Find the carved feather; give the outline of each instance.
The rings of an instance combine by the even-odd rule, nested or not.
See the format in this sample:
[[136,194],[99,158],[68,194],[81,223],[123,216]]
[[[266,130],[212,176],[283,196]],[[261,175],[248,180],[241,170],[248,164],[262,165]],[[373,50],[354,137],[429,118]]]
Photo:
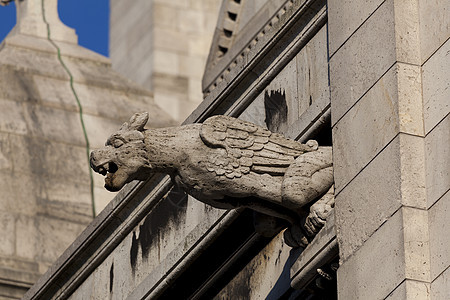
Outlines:
[[241,177],[243,174],[247,174],[251,171],[258,173],[266,173],[278,176],[283,176],[290,164],[302,153],[315,150],[312,144],[305,145],[293,140],[288,139],[283,136],[251,123],[227,116],[217,115],[206,120],[203,124],[200,131],[200,136],[204,143],[213,148],[226,149],[210,155],[215,156],[209,158],[208,171],[214,172],[219,176],[225,176],[229,178]]

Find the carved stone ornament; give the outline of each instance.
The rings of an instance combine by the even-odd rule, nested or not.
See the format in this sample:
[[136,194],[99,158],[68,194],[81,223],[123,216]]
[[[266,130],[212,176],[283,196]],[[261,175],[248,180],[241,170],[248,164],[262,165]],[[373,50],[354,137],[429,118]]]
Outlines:
[[154,173],[164,173],[170,175],[173,181],[180,186],[190,195],[203,202],[222,209],[231,209],[239,207],[248,207],[261,214],[256,220],[256,229],[263,233],[268,229],[258,221],[279,218],[285,220],[288,227],[284,234],[285,242],[292,247],[306,246],[323,225],[329,212],[334,205],[333,186],[332,153],[331,147],[319,147],[316,141],[310,140],[305,144],[292,140],[251,123],[227,116],[218,115],[209,118],[202,124],[192,124],[169,128],[155,129],[143,129],[148,119],[148,112],[134,114],[128,123],[124,123],[118,131],[109,137],[104,148],[91,152],[90,162],[93,170],[105,176],[105,188],[110,191],[118,191],[127,183],[133,180],[145,180]]

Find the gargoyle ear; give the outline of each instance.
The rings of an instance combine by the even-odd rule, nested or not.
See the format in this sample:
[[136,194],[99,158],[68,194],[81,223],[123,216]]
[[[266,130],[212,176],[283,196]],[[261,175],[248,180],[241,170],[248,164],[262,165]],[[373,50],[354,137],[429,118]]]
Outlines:
[[149,117],[148,112],[144,112],[140,113],[137,113],[133,115],[130,119],[128,126],[129,129],[131,130],[135,130],[142,131],[147,122]]
[[123,123],[119,129],[119,131],[127,130],[129,127],[129,126],[128,122],[124,122],[126,123]]

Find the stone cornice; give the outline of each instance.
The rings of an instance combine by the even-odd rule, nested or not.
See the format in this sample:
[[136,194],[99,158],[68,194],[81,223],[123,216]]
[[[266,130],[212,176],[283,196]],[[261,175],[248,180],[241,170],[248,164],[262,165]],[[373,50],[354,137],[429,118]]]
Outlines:
[[[223,114],[237,116],[270,82],[327,22],[326,1],[322,0],[309,0],[307,1],[290,1],[287,9],[282,9],[279,14],[270,22],[271,26],[261,29],[265,32],[262,36],[258,34],[233,60],[226,62],[221,68],[222,72],[217,74],[205,90],[206,97],[196,110],[187,119],[184,124],[202,121],[212,114]],[[204,83],[208,80],[205,76]],[[221,61],[226,61],[224,57]]]

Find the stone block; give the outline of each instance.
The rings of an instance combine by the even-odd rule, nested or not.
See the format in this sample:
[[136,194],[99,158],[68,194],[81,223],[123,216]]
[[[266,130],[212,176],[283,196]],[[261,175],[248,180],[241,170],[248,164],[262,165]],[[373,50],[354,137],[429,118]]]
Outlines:
[[[164,73],[158,73],[154,72],[152,76],[153,78],[153,82],[154,90],[161,91],[184,94],[188,92],[190,87],[189,84],[191,80],[186,76],[177,76]],[[192,81],[196,81],[193,78]]]
[[330,49],[329,50],[330,58],[349,38],[379,7],[383,2],[383,0],[371,0],[363,2],[348,0],[329,0],[327,3],[328,9],[329,45]]
[[264,104],[264,93],[258,95],[243,112],[239,115],[239,119],[246,121],[251,122],[260,126],[264,128],[267,128],[267,123],[266,125],[265,118],[266,114]]
[[173,118],[180,121],[182,120],[182,116],[186,113],[181,111],[180,104],[183,102],[187,101],[188,95],[179,93],[170,93],[170,91],[165,90],[159,91],[155,86],[154,98],[156,103]]
[[48,140],[59,142],[71,145],[85,145],[85,142],[81,124],[78,111],[70,111],[48,107],[41,106],[30,104],[24,106],[25,119],[27,123],[27,127],[32,135]]
[[[392,0],[384,2],[356,32],[352,35],[342,47],[330,60],[330,73],[332,116],[332,121],[334,125],[392,66],[396,60],[394,20],[394,13]],[[355,12],[349,9],[347,12],[353,17]]]
[[425,165],[424,138],[405,134],[399,134],[400,142],[400,152],[399,152],[401,164],[401,186],[402,204],[406,206],[424,209],[428,208],[427,207]]
[[153,52],[148,52],[147,54],[143,56],[143,59],[141,59],[138,65],[134,68],[133,69],[133,77],[127,77],[136,82],[142,86],[146,89],[150,91],[153,90],[152,87],[152,77],[154,73],[153,72],[154,59],[152,53]]
[[180,71],[179,68],[180,64],[179,59],[179,54],[169,51],[160,49],[156,49],[153,51],[154,61],[154,67],[153,72],[158,72],[158,73],[174,75],[174,76],[179,75]]
[[66,180],[72,184],[75,182],[80,183],[88,183],[89,174],[86,148],[82,146],[76,146],[50,141],[43,142],[42,139],[31,137],[10,135],[11,149],[16,149],[13,154],[13,158],[16,172],[23,173],[34,176],[36,181],[43,180],[50,177]]
[[205,59],[204,57],[189,55],[179,55],[179,75],[197,79],[198,79],[200,82],[205,68]]
[[161,3],[172,6],[172,8],[187,8],[189,4],[189,0],[153,0],[153,2],[154,4],[159,3]]
[[153,23],[153,26],[160,28],[163,28],[176,29],[177,25],[176,18],[177,14],[177,10],[172,6],[166,4],[162,2],[155,2],[152,7],[153,11],[153,17],[148,19],[151,19]]
[[[283,69],[270,83],[263,92],[266,122],[273,123],[279,123],[280,127],[276,131],[282,133],[286,132],[288,125],[289,125],[296,121],[301,113],[298,109],[303,106],[299,104],[298,93],[297,70],[297,63],[296,59],[292,59]],[[287,106],[287,115],[284,117],[280,116],[277,121],[271,119],[274,115],[278,113],[280,107]],[[273,93],[281,93],[281,97],[274,97]]]
[[[189,7],[192,9],[213,12],[217,14],[221,4],[221,1],[217,0],[189,0]],[[216,18],[217,20],[217,15]]]
[[37,75],[36,74],[33,78],[39,93],[40,101],[45,104],[56,108],[60,108],[73,111],[78,111],[78,106],[75,98],[70,86],[70,82],[66,80],[57,79],[49,77],[45,77]]
[[[343,263],[338,270],[338,295],[339,299],[385,299],[405,278],[404,262],[405,260],[404,249],[402,211],[399,210],[387,220],[356,253]],[[369,215],[366,220],[370,220]]]
[[[425,282],[416,281],[407,279],[398,286],[385,300],[396,300],[413,299],[417,299],[430,300],[436,298],[430,298],[430,284]],[[440,299],[439,297],[435,299]]]
[[205,26],[204,13],[200,11],[196,10],[188,9],[182,9],[177,11],[177,15],[176,19],[172,19],[172,23],[176,20],[177,24],[177,30],[184,33],[189,34],[202,34],[206,31]]
[[449,297],[450,293],[450,268],[448,268],[434,280],[431,285],[431,299],[437,299],[435,300],[442,299],[446,299]]
[[450,113],[450,75],[448,71],[448,67],[450,64],[450,40],[447,41],[423,66],[422,81],[423,79],[423,93],[425,128],[425,133],[427,133],[433,129],[444,117]]
[[[17,215],[15,227],[16,227],[15,235],[16,237],[16,242],[15,246],[16,250],[16,255],[19,257],[31,260],[38,261],[38,257],[39,253],[45,252],[46,248],[39,247],[39,241],[40,237],[38,228],[36,226],[36,221],[35,217],[28,216],[22,215]],[[55,257],[53,260],[57,259]],[[64,228],[64,226],[61,227]]]
[[203,99],[203,95],[201,85],[201,81],[199,80],[194,79],[190,79],[188,80],[189,94],[189,101],[197,104],[198,105]]
[[[69,77],[59,61],[55,50],[51,51],[37,51],[34,49],[29,49],[22,47],[7,46],[1,50],[0,60],[0,64],[3,68],[11,70],[21,78],[26,79],[31,77],[31,74],[37,74],[49,77],[64,79],[68,80]],[[33,85],[29,86],[24,82],[18,84],[29,87],[24,91],[27,95],[36,87]],[[11,83],[13,80],[9,79],[5,82]]]
[[419,66],[421,65],[420,40],[419,17],[419,1],[410,1],[394,0],[395,30],[396,41],[395,39],[397,57],[397,61],[412,64]]
[[106,259],[104,263],[99,266],[95,271],[93,278],[93,284],[92,293],[90,299],[101,299],[105,297],[105,295],[114,295],[114,290],[120,288],[119,281],[113,279],[117,276],[117,271],[115,268],[113,259]]
[[450,36],[450,12],[449,5],[447,0],[436,0],[432,1],[424,0],[419,0],[419,13],[420,17],[419,21],[420,27],[420,33],[422,60],[424,63],[446,40],[448,44],[448,39]]
[[11,148],[11,145],[9,137],[11,135],[6,133],[1,132],[3,133],[0,133],[0,171],[6,173],[11,172],[13,169],[14,162],[13,161],[12,154],[14,149]]
[[450,246],[450,236],[448,233],[450,229],[450,224],[448,221],[448,217],[450,214],[450,192],[447,192],[444,196],[431,207],[429,211],[429,227],[430,243],[431,265],[431,279],[434,280],[445,270],[449,268],[450,264],[450,254],[448,250]]
[[190,100],[188,101],[183,101],[179,103],[180,109],[180,113],[179,117],[180,121],[185,120],[198,106],[199,102],[190,101]]
[[76,300],[77,299],[102,299],[100,298],[94,298],[93,295],[93,290],[95,286],[94,278],[93,276],[89,276],[89,277],[85,279],[81,285],[70,295],[68,299]]
[[9,100],[20,101],[35,102],[39,101],[39,93],[38,89],[37,84],[34,80],[33,75],[25,73],[10,67],[0,65],[0,99]]
[[20,102],[4,100],[0,100],[0,111],[5,112],[0,120],[0,132],[7,132],[17,134],[27,134],[28,130],[27,125],[24,119],[24,113],[22,104]]
[[35,232],[35,246],[38,250],[34,259],[52,263],[56,260],[85,228],[86,224],[69,223],[65,220],[62,220],[45,216],[37,216],[33,221],[33,225]]
[[293,264],[293,259],[290,259],[290,255],[293,251],[284,242],[281,234],[279,234],[260,252],[252,258],[252,259],[214,298],[215,299],[275,299],[280,295],[290,288],[290,278],[289,267]]
[[[396,135],[399,131],[399,127],[397,101],[396,68],[391,68],[355,105],[333,128],[333,146],[335,181],[335,186],[337,193],[380,152]],[[334,99],[332,99],[332,108],[334,105]],[[332,118],[335,110],[332,109]]]
[[425,137],[426,173],[427,197],[428,207],[432,206],[440,197],[450,189],[450,171],[448,166],[450,166],[450,115],[446,115],[448,116]]
[[100,213],[111,201],[116,195],[115,193],[112,193],[106,190],[103,186],[104,179],[102,179],[102,185],[101,187],[95,186],[94,189],[95,203],[95,207],[96,215],[100,214]]
[[0,236],[2,236],[2,241],[0,244],[0,256],[11,256],[15,255],[15,219],[13,213],[4,211],[0,211]]
[[325,98],[329,99],[328,70],[327,37],[326,25],[308,42],[308,43],[299,53],[296,58],[297,60],[298,88],[299,114],[300,115],[314,102],[320,99]]
[[154,41],[155,49],[166,51],[172,51],[182,53],[187,53],[188,49],[188,42],[189,38],[187,34],[176,30],[165,29],[161,28],[154,28],[153,35],[154,33]]
[[430,282],[430,249],[429,245],[430,241],[428,228],[429,228],[428,214],[427,210],[408,207],[402,207],[403,217],[404,246],[405,256],[405,274],[406,278],[416,280],[422,282]]
[[[143,33],[142,36],[136,37],[136,41],[132,45],[132,49],[129,50],[130,52],[129,58],[125,60],[127,68],[132,71],[139,67],[143,61],[147,59],[152,58],[153,44],[153,37],[150,33]],[[134,76],[139,79],[135,74]],[[148,70],[149,73],[152,70]],[[137,79],[136,82],[140,82]]]
[[[399,153],[400,141],[397,137],[366,167],[343,189],[336,196],[336,202],[335,211],[337,236],[339,244],[341,261],[345,261],[375,233],[382,224],[392,216],[401,206],[401,193],[400,188],[401,184],[400,161]],[[353,299],[345,297],[342,299]]]
[[211,29],[211,33],[207,35],[206,34],[204,35],[193,37],[189,40],[188,49],[188,53],[191,55],[195,55],[204,57],[205,61],[209,53],[212,40],[212,31]]
[[398,93],[397,97],[396,97],[398,109],[399,127],[400,132],[407,133],[419,136],[424,136],[423,115],[422,87],[421,72],[421,68],[418,66],[401,63],[395,65],[396,71],[396,81]]
[[37,208],[35,189],[36,180],[27,174],[19,173],[14,171],[12,172],[8,171],[0,173],[0,189],[2,192],[2,197],[0,203],[0,210],[7,211],[12,214],[18,213],[26,215],[35,215]]

